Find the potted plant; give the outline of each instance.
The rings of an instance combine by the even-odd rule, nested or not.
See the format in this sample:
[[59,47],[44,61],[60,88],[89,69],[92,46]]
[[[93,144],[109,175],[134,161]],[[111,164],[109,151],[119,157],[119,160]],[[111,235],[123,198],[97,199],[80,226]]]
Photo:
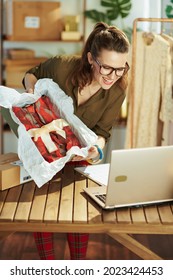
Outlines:
[[126,33],[130,40],[131,37],[132,29],[133,28],[127,27],[126,28],[123,19],[129,15],[132,5],[131,0],[100,0],[100,2],[101,6],[105,7],[106,11],[105,12],[99,11],[95,9],[90,10],[86,10],[84,13],[85,16],[89,18],[95,22],[99,22],[102,21],[110,25],[112,25],[114,20],[117,20],[119,17],[121,20],[121,27],[125,33]]
[[[173,18],[173,4],[170,4],[166,6],[165,11],[167,17],[169,18]],[[170,0],[171,3],[173,3],[173,0]]]

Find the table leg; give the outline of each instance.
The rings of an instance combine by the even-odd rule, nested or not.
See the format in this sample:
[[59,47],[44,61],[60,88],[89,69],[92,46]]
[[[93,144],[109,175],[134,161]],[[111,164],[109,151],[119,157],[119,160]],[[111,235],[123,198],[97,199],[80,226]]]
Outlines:
[[110,232],[107,232],[108,235],[130,250],[134,253],[140,257],[145,260],[162,260],[162,258],[156,254],[146,247],[136,240],[131,236],[127,234],[118,234]]

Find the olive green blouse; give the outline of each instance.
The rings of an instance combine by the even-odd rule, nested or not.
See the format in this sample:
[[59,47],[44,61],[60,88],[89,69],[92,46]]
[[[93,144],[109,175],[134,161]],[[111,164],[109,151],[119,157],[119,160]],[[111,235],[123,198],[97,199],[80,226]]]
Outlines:
[[107,140],[110,135],[110,131],[115,121],[118,114],[123,101],[125,97],[124,91],[115,83],[109,90],[105,90],[101,88],[99,91],[83,104],[78,107],[78,88],[71,85],[67,85],[66,81],[71,72],[74,68],[77,62],[81,58],[78,56],[57,56],[49,59],[37,66],[26,72],[34,74],[37,79],[49,78],[56,82],[65,93],[73,99],[74,111],[75,115],[79,117],[82,122],[86,125],[93,131],[98,135],[103,136]]

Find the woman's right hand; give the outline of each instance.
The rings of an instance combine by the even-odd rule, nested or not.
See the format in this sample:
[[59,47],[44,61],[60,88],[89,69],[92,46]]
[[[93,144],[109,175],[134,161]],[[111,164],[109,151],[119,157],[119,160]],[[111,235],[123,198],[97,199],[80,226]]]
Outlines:
[[32,95],[34,92],[34,88],[37,81],[37,79],[33,74],[29,73],[27,73],[24,78],[24,82],[25,88],[27,93],[31,93]]

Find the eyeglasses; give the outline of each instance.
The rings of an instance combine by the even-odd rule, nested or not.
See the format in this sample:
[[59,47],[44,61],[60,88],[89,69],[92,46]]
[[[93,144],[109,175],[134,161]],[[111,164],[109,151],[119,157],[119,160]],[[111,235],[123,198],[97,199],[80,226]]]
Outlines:
[[130,68],[127,62],[126,63],[125,67],[114,68],[110,66],[103,64],[101,64],[98,60],[94,58],[95,62],[97,63],[100,68],[99,74],[100,73],[102,75],[110,75],[114,70],[117,77],[121,77],[125,75],[128,71]]

